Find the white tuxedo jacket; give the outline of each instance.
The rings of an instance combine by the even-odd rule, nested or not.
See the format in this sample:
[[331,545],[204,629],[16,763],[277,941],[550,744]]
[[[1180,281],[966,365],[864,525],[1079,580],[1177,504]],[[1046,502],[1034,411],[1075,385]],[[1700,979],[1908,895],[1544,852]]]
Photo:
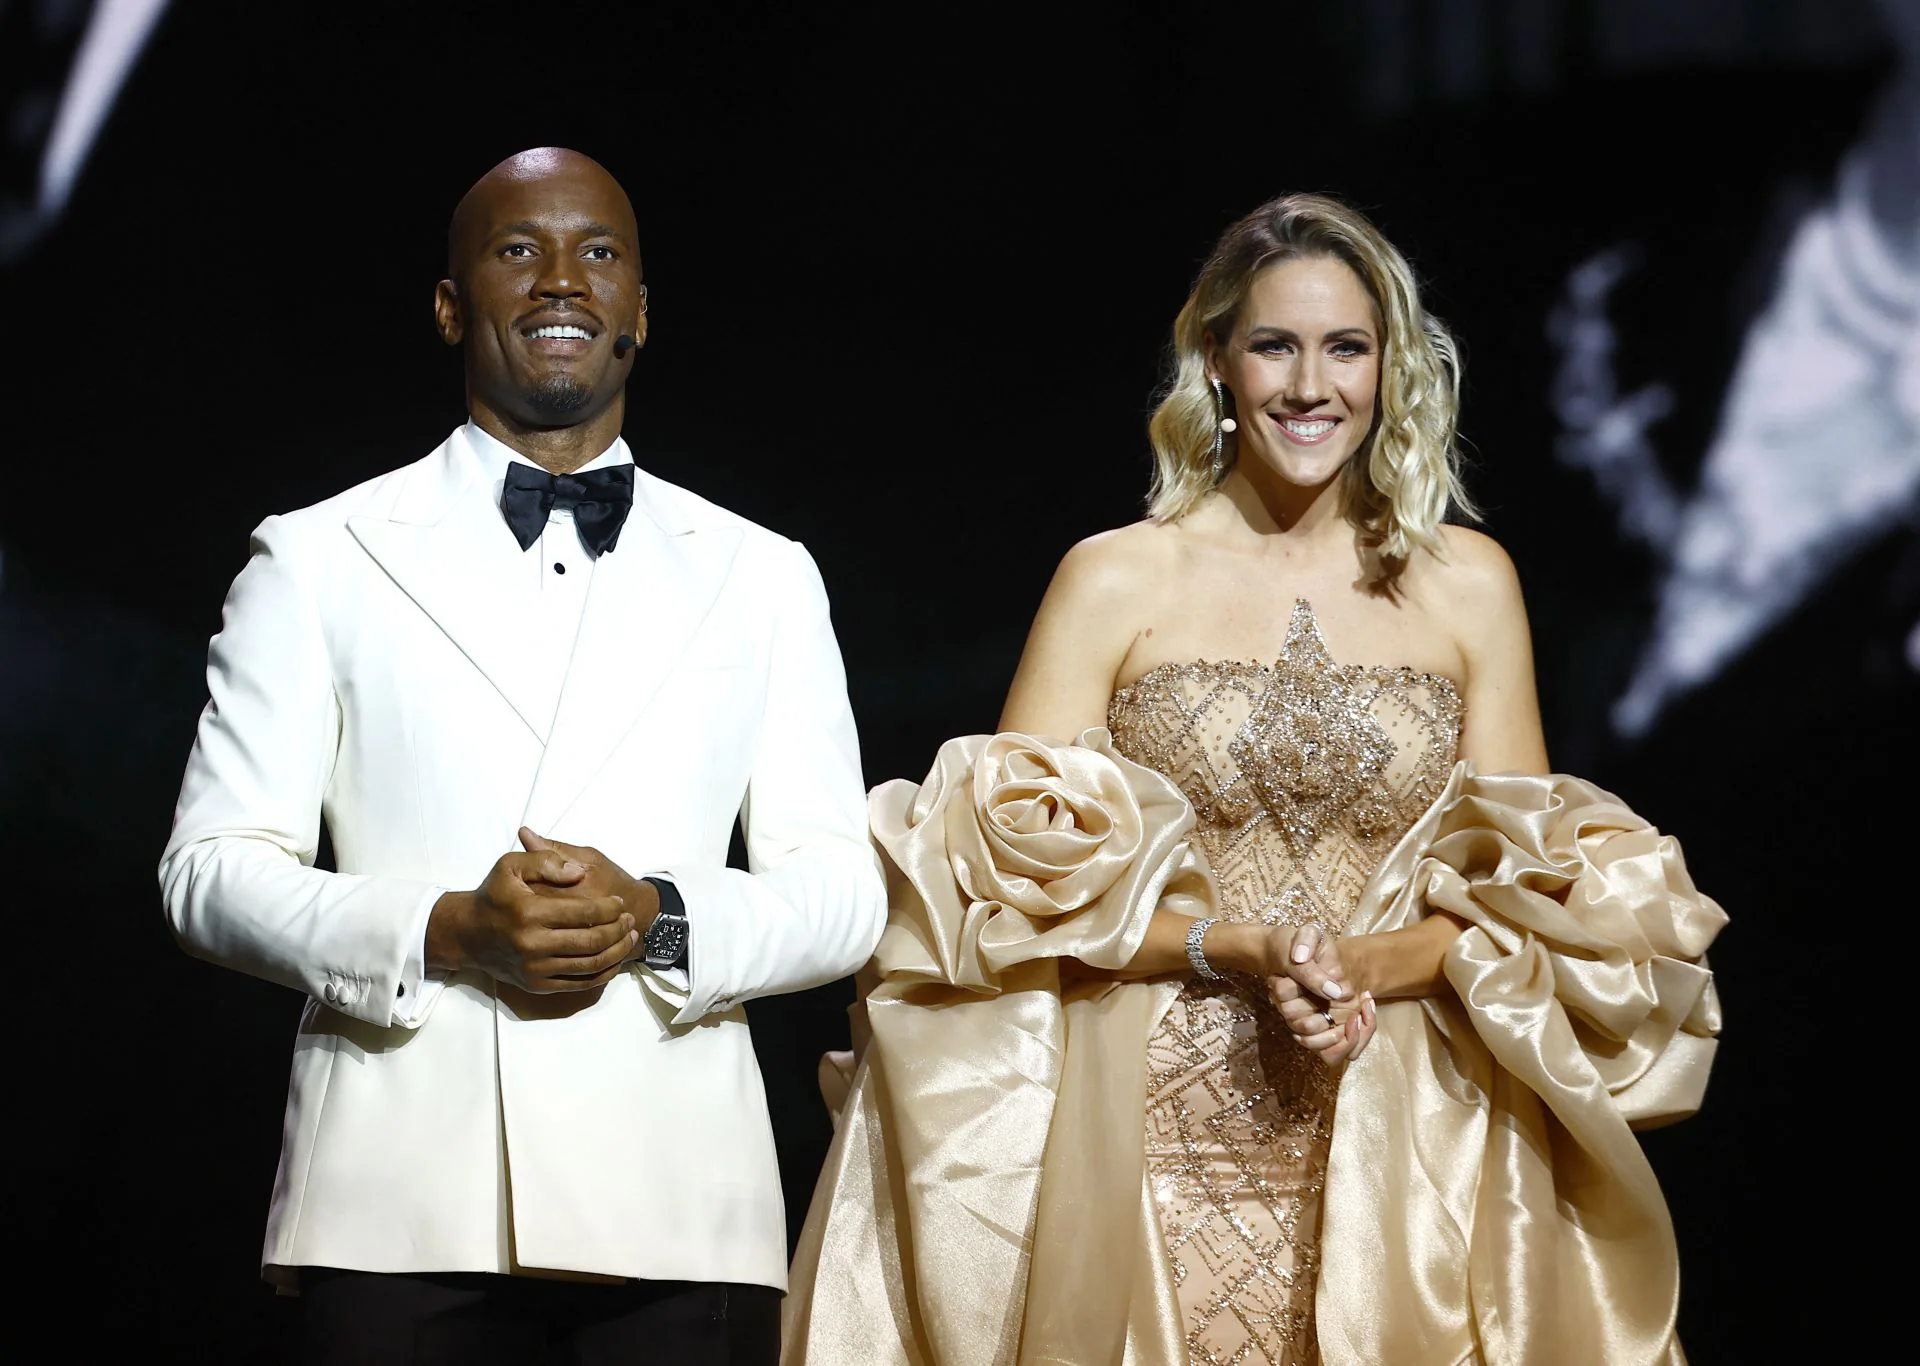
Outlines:
[[[849,975],[869,957],[884,923],[884,890],[868,840],[857,741],[821,578],[803,548],[641,471],[618,547],[597,561],[557,712],[537,705],[526,661],[543,647],[532,582],[482,469],[459,432],[431,456],[315,506],[262,523],[210,650],[209,692],[160,873],[168,919],[188,951],[306,993],[264,1252],[267,1275],[306,1264],[384,1271],[506,1271],[519,1268],[785,1286],[786,1231],[771,1128],[741,1003]],[[558,994],[521,1013],[472,971],[400,995],[430,904],[445,890],[477,887],[523,823],[550,837],[598,847],[632,874],[667,873],[682,891],[693,927],[690,983],[632,967],[592,1001]],[[743,820],[751,873],[724,866],[736,812]],[[312,868],[323,813],[340,871]]]

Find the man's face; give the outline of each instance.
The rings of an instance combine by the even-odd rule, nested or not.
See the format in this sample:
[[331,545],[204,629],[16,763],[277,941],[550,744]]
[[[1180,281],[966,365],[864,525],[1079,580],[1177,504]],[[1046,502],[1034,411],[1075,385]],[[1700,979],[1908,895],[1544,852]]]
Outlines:
[[464,344],[469,403],[529,428],[569,427],[598,417],[619,395],[632,361],[614,356],[614,341],[623,332],[645,342],[644,296],[634,221],[626,196],[602,168],[583,157],[520,158],[481,181],[462,203],[452,232],[453,279],[441,283],[435,302],[441,334],[451,344]]

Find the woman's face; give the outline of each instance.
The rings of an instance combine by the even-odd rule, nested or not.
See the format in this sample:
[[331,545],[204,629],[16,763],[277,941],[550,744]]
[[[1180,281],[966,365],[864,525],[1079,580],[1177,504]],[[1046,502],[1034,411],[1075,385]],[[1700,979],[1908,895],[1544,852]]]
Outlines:
[[1267,267],[1256,276],[1231,336],[1223,342],[1209,339],[1209,360],[1214,372],[1233,394],[1239,461],[1258,463],[1293,485],[1318,488],[1331,481],[1362,446],[1373,422],[1379,374],[1380,324],[1370,296],[1355,271],[1337,258],[1292,258]]

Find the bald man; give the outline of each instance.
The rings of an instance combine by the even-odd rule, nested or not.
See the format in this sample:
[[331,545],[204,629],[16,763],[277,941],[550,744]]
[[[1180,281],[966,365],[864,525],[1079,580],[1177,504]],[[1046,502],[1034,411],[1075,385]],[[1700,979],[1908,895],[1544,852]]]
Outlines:
[[[746,1001],[842,978],[868,959],[884,923],[884,891],[867,838],[857,742],[822,580],[804,548],[637,469],[621,436],[625,383],[648,327],[634,212],[612,176],[579,153],[545,148],[511,157],[481,178],[456,207],[434,313],[443,339],[463,349],[469,420],[425,459],[259,527],[210,649],[209,692],[160,872],[168,920],[187,951],[305,994],[263,1259],[266,1278],[303,1294],[307,1360],[320,1363],[773,1362],[787,1238],[772,1135],[743,1010]],[[726,867],[736,816],[744,827],[749,871]],[[312,867],[324,818],[339,871]]]

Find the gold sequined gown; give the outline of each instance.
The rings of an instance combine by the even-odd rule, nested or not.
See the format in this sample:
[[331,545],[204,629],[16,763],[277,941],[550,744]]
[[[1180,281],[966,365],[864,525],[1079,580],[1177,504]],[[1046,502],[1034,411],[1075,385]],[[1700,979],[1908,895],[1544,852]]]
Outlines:
[[[1440,794],[1455,761],[1463,707],[1452,680],[1403,668],[1340,665],[1329,657],[1309,603],[1297,602],[1283,649],[1275,663],[1201,662],[1161,665],[1113,697],[1108,724],[1119,752],[1166,775],[1183,790],[1200,819],[1195,836],[1218,878],[1224,918],[1286,925],[1317,924],[1327,935],[1341,935],[1375,867]],[[1197,1366],[1301,1366],[1318,1362],[1313,1312],[1321,1202],[1335,1102],[1335,1075],[1295,1043],[1258,983],[1233,977],[1188,983],[1151,1038],[1145,1133],[1148,1176],[1178,1291],[1190,1362]]]

